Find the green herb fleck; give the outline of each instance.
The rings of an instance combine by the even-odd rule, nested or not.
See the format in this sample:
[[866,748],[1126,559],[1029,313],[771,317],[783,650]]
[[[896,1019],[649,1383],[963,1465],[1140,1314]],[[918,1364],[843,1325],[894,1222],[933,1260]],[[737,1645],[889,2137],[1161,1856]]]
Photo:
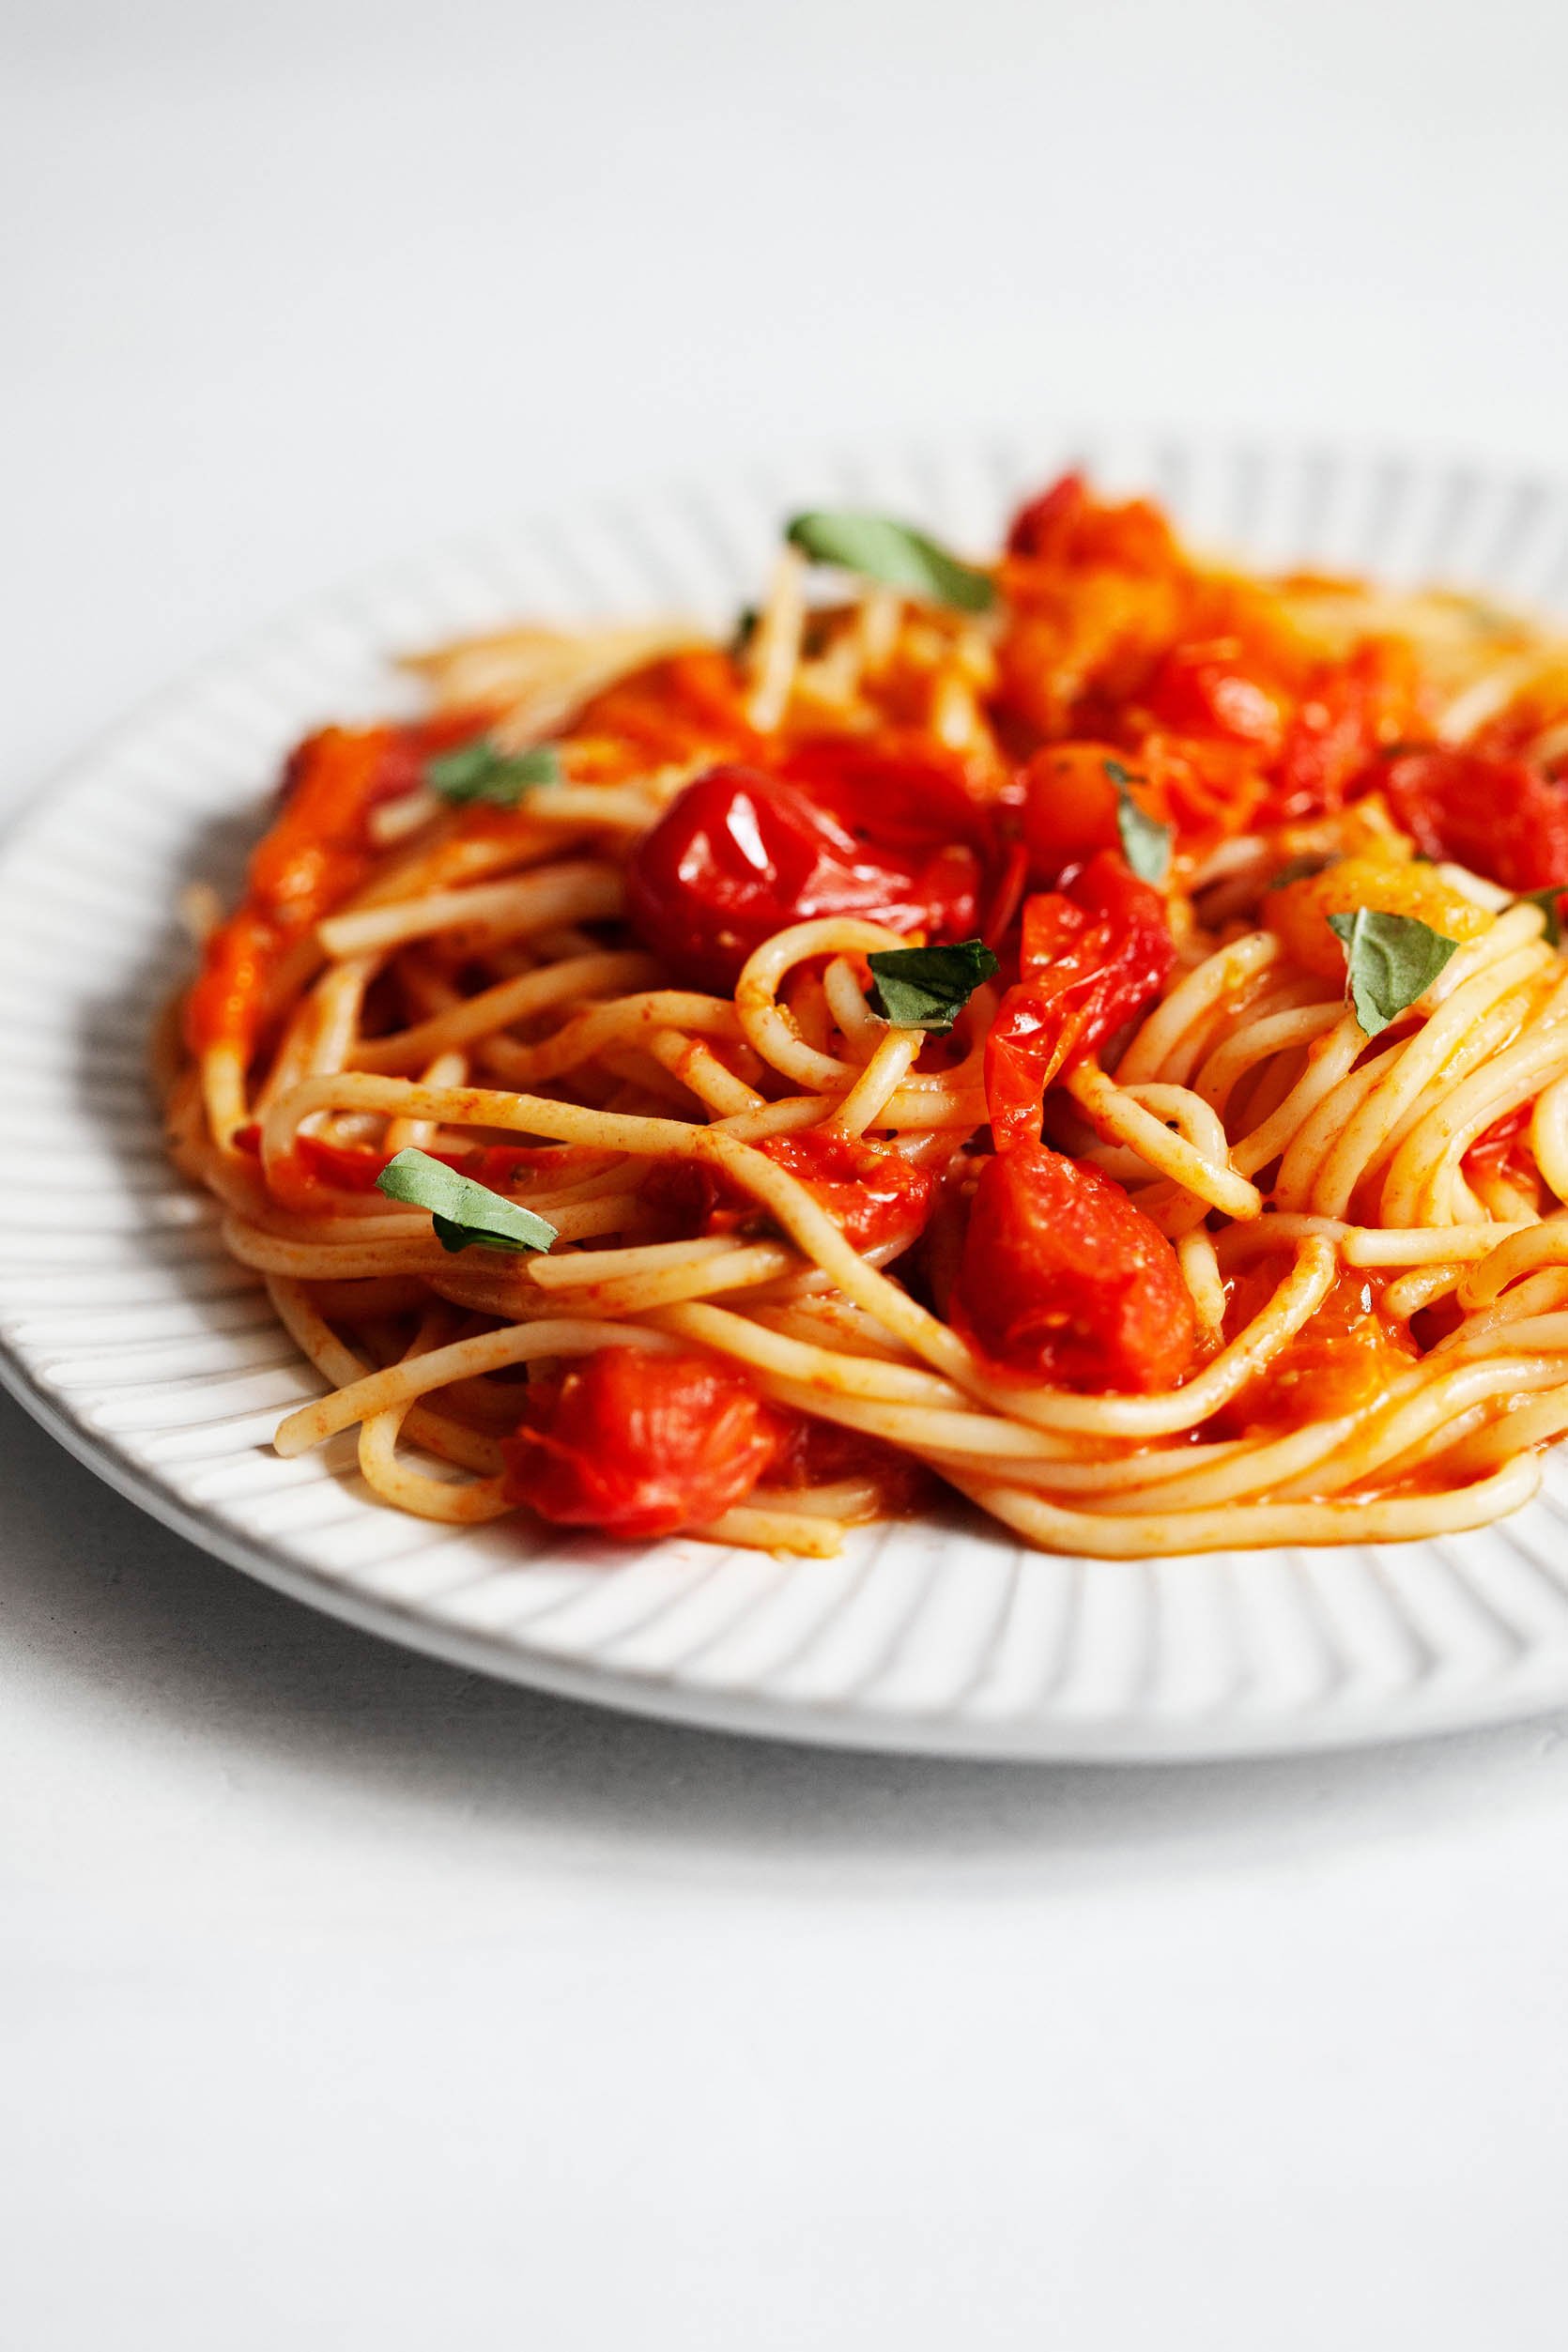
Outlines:
[[1553,947],[1561,945],[1562,932],[1560,902],[1568,884],[1554,884],[1540,890],[1521,894],[1516,903],[1530,903],[1541,908],[1545,920],[1545,938]]
[[1147,815],[1137,803],[1130,789],[1134,782],[1147,782],[1115,760],[1107,759],[1103,762],[1104,773],[1117,792],[1117,827],[1123,854],[1130,869],[1143,880],[1157,884],[1163,881],[1170,868],[1173,829]]
[[1359,1022],[1369,1038],[1380,1033],[1423,994],[1457,950],[1458,944],[1416,918],[1361,908],[1353,913],[1330,914],[1326,919],[1345,948],[1349,992]]
[[1298,881],[1314,877],[1339,861],[1336,855],[1304,854],[1289,859],[1265,884],[1265,890],[1279,889]]
[[546,1252],[558,1237],[557,1229],[541,1217],[418,1149],[408,1148],[397,1153],[377,1177],[377,1189],[391,1200],[429,1210],[437,1237],[450,1253],[473,1245],[512,1253]]
[[866,959],[874,979],[868,998],[874,1012],[895,1026],[922,1028],[939,1034],[946,1034],[976,988],[999,970],[997,958],[977,937],[952,945],[873,952]]
[[423,774],[426,786],[454,806],[482,802],[515,807],[528,789],[562,780],[561,758],[554,746],[541,745],[518,755],[503,752],[488,736],[484,736],[428,761]]
[[996,589],[989,575],[961,561],[922,532],[886,517],[868,514],[816,511],[795,515],[786,528],[786,539],[815,561],[836,565],[916,596],[968,612],[987,611],[995,602]]

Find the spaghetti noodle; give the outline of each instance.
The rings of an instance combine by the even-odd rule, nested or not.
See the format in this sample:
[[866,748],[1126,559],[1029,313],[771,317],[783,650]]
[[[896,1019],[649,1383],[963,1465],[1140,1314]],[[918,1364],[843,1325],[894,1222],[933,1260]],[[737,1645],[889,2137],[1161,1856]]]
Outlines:
[[1558,885],[1568,885],[1568,646],[1455,594],[1380,595],[1348,580],[1253,577],[1195,560],[1148,503],[1105,504],[1071,475],[1017,515],[996,561],[973,567],[881,517],[812,515],[792,526],[763,610],[727,645],[683,628],[498,634],[419,659],[430,707],[418,722],[321,731],[298,749],[235,913],[195,902],[202,966],[161,1047],[173,1155],[221,1204],[226,1247],[256,1273],[328,1391],[282,1422],[284,1454],[356,1431],[362,1479],[386,1504],[457,1526],[520,1510],[635,1539],[677,1530],[794,1554],[830,1554],[853,1522],[920,1508],[942,1482],[1037,1545],[1111,1557],[1428,1535],[1480,1525],[1525,1500],[1568,1412],[1568,967],[1557,949]]

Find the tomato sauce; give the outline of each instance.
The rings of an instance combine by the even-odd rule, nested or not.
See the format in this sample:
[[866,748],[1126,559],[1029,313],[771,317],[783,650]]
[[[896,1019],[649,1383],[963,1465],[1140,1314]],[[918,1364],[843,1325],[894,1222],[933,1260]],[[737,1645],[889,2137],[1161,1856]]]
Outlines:
[[186,1035],[193,1051],[229,1044],[249,1056],[267,1011],[267,985],[285,952],[364,879],[374,856],[364,825],[368,812],[383,799],[412,789],[419,779],[421,757],[409,730],[386,726],[356,730],[333,727],[305,740],[292,756],[284,775],[281,813],[253,855],[244,903],[206,943],[200,972],[186,1003]]

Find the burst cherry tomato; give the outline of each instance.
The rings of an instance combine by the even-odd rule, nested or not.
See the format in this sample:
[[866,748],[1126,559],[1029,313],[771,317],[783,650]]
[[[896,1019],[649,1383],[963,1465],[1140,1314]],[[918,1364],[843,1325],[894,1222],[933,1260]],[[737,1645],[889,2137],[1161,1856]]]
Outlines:
[[1008,553],[1038,561],[1067,560],[1073,528],[1088,506],[1089,498],[1084,476],[1070,470],[1017,512],[1010,525],[1006,545]]
[[853,1248],[862,1254],[896,1243],[907,1248],[921,1233],[929,1216],[934,1189],[933,1176],[891,1148],[815,1130],[769,1139],[760,1146],[766,1156],[805,1183]]
[[1069,472],[1017,513],[1010,527],[1007,543],[1007,554],[1036,563],[1080,567],[1103,566],[1135,572],[1166,570],[1179,560],[1170,525],[1154,506],[1142,499],[1118,505],[1095,501],[1080,473]]
[[1099,1170],[1029,1141],[988,1161],[976,1186],[951,1303],[952,1321],[989,1359],[1007,1370],[1088,1391],[1150,1391],[1172,1386],[1192,1362],[1196,1345],[1196,1317],[1173,1249],[1152,1222]]
[[984,857],[992,853],[994,807],[971,788],[964,760],[926,737],[887,730],[874,743],[840,736],[824,736],[797,743],[776,757],[776,773],[805,790],[815,803],[856,838],[887,850],[927,853],[933,847],[963,841]]
[[[1119,797],[1114,771],[1132,776],[1136,765],[1126,751],[1108,744],[1068,741],[1046,746],[1034,755],[1023,771],[1022,825],[1032,878],[1041,884],[1054,883],[1065,867],[1085,861],[1100,850],[1114,850],[1117,847]],[[1142,782],[1127,787],[1140,802],[1151,797]]]
[[1159,724],[1178,734],[1202,738],[1216,737],[1255,747],[1262,757],[1271,755],[1281,745],[1285,715],[1279,697],[1245,666],[1238,639],[1189,643],[1173,649],[1161,664],[1149,689],[1148,708]]
[[[822,1130],[811,1130],[800,1134],[771,1137],[758,1146],[762,1154],[801,1180],[859,1253],[909,1247],[923,1230],[930,1215],[936,1181],[932,1174],[892,1148]],[[719,1172],[688,1161],[655,1166],[642,1184],[642,1199],[675,1219],[685,1235],[730,1231],[768,1222],[754,1198],[729,1183]]]
[[[715,767],[688,786],[634,851],[628,869],[627,910],[637,933],[684,978],[728,993],[753,949],[791,923],[835,915],[865,916],[901,933],[920,930],[941,940],[965,937],[976,929],[982,877],[979,857],[966,842],[927,835],[924,846],[891,846],[861,838],[804,787],[751,767]],[[909,842],[907,808],[899,818]]]
[[300,742],[285,764],[276,819],[252,854],[244,902],[205,943],[201,973],[188,997],[184,1023],[192,1051],[229,1043],[249,1053],[268,1016],[268,986],[281,959],[308,928],[337,906],[368,872],[373,854],[365,820],[375,807],[417,787],[427,757],[479,731],[484,716],[470,712],[404,728],[325,729]]
[[[1330,1421],[1373,1403],[1417,1361],[1418,1350],[1407,1325],[1383,1313],[1382,1293],[1387,1278],[1347,1268],[1305,1326],[1216,1416],[1216,1431],[1225,1437],[1267,1435]],[[1265,1307],[1278,1287],[1279,1270],[1258,1266],[1233,1279],[1225,1321],[1226,1333],[1233,1338]]]
[[1043,1091],[1070,1061],[1092,1051],[1139,1012],[1168,978],[1176,955],[1160,893],[1132,874],[1121,857],[1101,851],[1064,892],[1040,894],[1025,902],[1020,982],[1006,992],[987,1040],[985,1082],[991,1125],[999,1149],[1006,1150],[1026,1135],[1038,1134]]
[[1338,809],[1353,781],[1382,746],[1420,730],[1413,664],[1407,649],[1393,642],[1373,641],[1359,648],[1344,664],[1328,667],[1310,682],[1288,724],[1274,769],[1268,816],[1270,822],[1296,821]]
[[626,1540],[654,1537],[715,1520],[747,1495],[774,1458],[780,1432],[746,1376],[715,1359],[610,1345],[572,1367],[561,1380],[530,1387],[517,1432],[502,1443],[507,1495],[555,1524],[593,1526]]
[[1425,855],[1457,862],[1517,893],[1568,882],[1568,796],[1523,761],[1434,746],[1393,752],[1366,774],[1364,781],[1385,792],[1391,814]]

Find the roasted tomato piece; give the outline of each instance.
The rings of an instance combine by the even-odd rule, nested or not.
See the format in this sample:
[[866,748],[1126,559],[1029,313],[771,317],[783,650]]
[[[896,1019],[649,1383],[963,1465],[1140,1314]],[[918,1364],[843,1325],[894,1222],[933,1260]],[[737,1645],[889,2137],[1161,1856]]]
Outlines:
[[556,1524],[591,1526],[627,1539],[651,1538],[707,1524],[742,1500],[765,1471],[776,1450],[779,1429],[745,1376],[714,1358],[663,1353],[628,1345],[603,1347],[568,1370],[561,1379],[529,1387],[518,1429],[502,1446],[506,1495]]
[[593,780],[614,780],[662,765],[754,756],[761,744],[746,715],[734,666],[723,653],[711,649],[696,649],[659,659],[622,676],[581,707],[571,725],[574,774]]
[[390,727],[352,730],[333,727],[304,740],[291,756],[284,774],[279,814],[251,857],[245,903],[213,931],[204,946],[202,968],[186,1002],[187,1040],[196,1053],[223,1042],[249,1051],[267,1014],[267,984],[287,947],[358,884],[371,863],[365,816],[378,802],[410,788],[420,773],[409,731]]
[[1011,616],[997,649],[998,679],[993,709],[1007,740],[1022,751],[1034,746],[1039,737],[1089,736],[1112,730],[1124,703],[1140,691],[1163,650],[1179,629],[1185,606],[1182,582],[1166,571],[1096,567],[1082,573],[1048,573],[1013,583]]
[[1183,846],[1205,845],[1244,829],[1266,787],[1259,748],[1219,737],[1183,737],[1157,731],[1145,736],[1135,751],[1105,743],[1068,741],[1044,746],[1030,760],[1022,774],[1022,828],[1032,877],[1038,885],[1054,883],[1064,869],[1119,844],[1117,770],[1133,805],[1156,822],[1169,824]]
[[826,736],[799,742],[779,755],[776,772],[807,792],[814,802],[855,838],[889,851],[926,853],[933,847],[964,841],[984,856],[992,853],[995,808],[971,787],[964,760],[920,735],[904,739],[895,730],[886,730],[873,743],[842,736]]
[[1366,773],[1365,781],[1384,792],[1391,815],[1426,856],[1452,860],[1518,893],[1568,882],[1568,796],[1526,761],[1441,746],[1421,746],[1393,751]]
[[[1114,774],[1119,769],[1130,778],[1137,777],[1138,764],[1126,750],[1105,743],[1068,741],[1044,746],[1029,761],[1023,772],[1022,826],[1033,880],[1053,884],[1067,866],[1084,863],[1099,851],[1117,848],[1119,796]],[[1147,783],[1140,778],[1127,786],[1138,802],[1156,813]]]
[[[585,1157],[577,1146],[471,1146],[449,1150],[425,1148],[427,1156],[498,1191],[510,1191],[520,1171],[574,1172]],[[378,1146],[343,1144],[304,1131],[294,1138],[294,1156],[303,1175],[339,1190],[371,1192],[392,1155]],[[260,1127],[254,1124],[238,1132],[234,1140],[241,1149],[259,1148]]]
[[1038,561],[1067,561],[1070,552],[1074,529],[1090,505],[1090,497],[1084,475],[1070,470],[1019,510],[1010,523],[1006,544],[1008,554]]
[[1091,1052],[1143,1009],[1168,978],[1176,958],[1163,901],[1157,890],[1132,874],[1120,856],[1102,851],[1064,891],[1041,894],[1025,901],[1020,982],[1005,993],[986,1043],[985,1082],[990,1120],[998,1147],[1005,1150],[1025,1135],[1038,1134],[1043,1091],[1073,1059]]
[[1539,1207],[1542,1194],[1542,1181],[1530,1139],[1534,1105],[1531,1100],[1505,1114],[1478,1137],[1462,1158],[1461,1168],[1466,1180],[1480,1192],[1492,1216],[1507,1216],[1509,1205],[1495,1207],[1487,1196],[1494,1186],[1500,1185],[1522,1196],[1526,1205]]
[[1035,1379],[1092,1391],[1145,1392],[1173,1386],[1193,1360],[1197,1338],[1195,1314],[1172,1246],[1115,1181],[1090,1163],[1072,1161],[1038,1143],[1022,1143],[986,1163],[976,1189],[950,1308],[953,1324],[995,1365]]
[[929,1216],[935,1188],[933,1176],[894,1149],[818,1129],[767,1139],[760,1147],[764,1155],[806,1184],[852,1246],[862,1254],[894,1245],[906,1249],[920,1236]]
[[1345,663],[1322,669],[1307,684],[1289,721],[1272,770],[1268,822],[1296,821],[1335,811],[1381,746],[1422,731],[1413,661],[1407,647],[1375,639],[1358,648]]
[[[1271,1435],[1344,1416],[1376,1401],[1417,1360],[1418,1352],[1406,1325],[1382,1313],[1381,1299],[1387,1279],[1346,1268],[1311,1319],[1250,1384],[1215,1417],[1219,1436]],[[1253,1267],[1233,1282],[1225,1320],[1226,1334],[1233,1339],[1263,1310],[1278,1286],[1279,1270]]]
[[841,1425],[802,1414],[780,1415],[782,1426],[779,1452],[768,1470],[768,1485],[798,1491],[850,1481],[869,1482],[875,1490],[868,1515],[882,1518],[913,1514],[930,1500],[935,1481],[920,1461],[873,1437]]
[[750,953],[776,932],[798,921],[837,915],[862,915],[903,933],[919,930],[937,939],[961,939],[976,929],[983,875],[975,849],[956,840],[901,849],[863,840],[802,786],[750,767],[728,766],[713,769],[687,787],[634,850],[627,875],[627,912],[638,935],[680,976],[699,986],[729,992]]
[[[761,1152],[804,1183],[858,1253],[885,1250],[890,1243],[906,1249],[918,1237],[929,1217],[937,1184],[932,1174],[890,1147],[818,1129],[799,1134],[770,1137],[758,1145]],[[766,1213],[752,1197],[703,1164],[684,1161],[655,1165],[642,1183],[642,1199],[674,1219],[685,1235],[731,1231],[746,1223],[766,1224]]]
[[1247,668],[1240,640],[1227,638],[1180,645],[1166,654],[1154,677],[1147,699],[1149,711],[1161,727],[1185,737],[1217,737],[1253,746],[1265,757],[1280,748],[1286,713],[1281,697]]
[[1081,473],[1069,472],[1016,513],[1007,541],[1007,554],[1032,562],[1082,568],[1101,567],[1149,573],[1176,565],[1181,561],[1171,527],[1156,506],[1143,499],[1116,505],[1094,500]]

